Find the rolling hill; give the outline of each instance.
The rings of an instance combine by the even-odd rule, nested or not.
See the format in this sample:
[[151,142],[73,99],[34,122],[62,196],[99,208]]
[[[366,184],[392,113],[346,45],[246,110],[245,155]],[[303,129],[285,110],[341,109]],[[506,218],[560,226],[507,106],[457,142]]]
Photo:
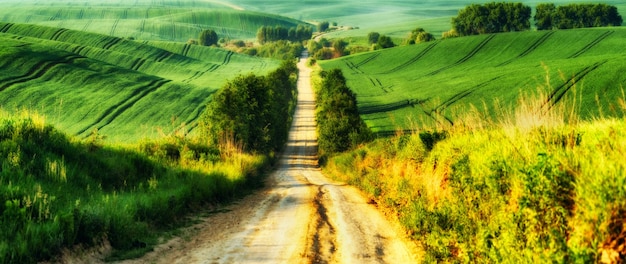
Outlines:
[[594,28],[573,30],[507,33],[449,39],[359,54],[321,63],[322,69],[339,68],[343,70],[349,85],[357,94],[360,112],[368,125],[376,132],[386,134],[399,129],[410,129],[419,126],[453,123],[456,117],[450,109],[461,108],[467,110],[469,104],[479,108],[487,107],[487,114],[493,116],[515,104],[521,94],[537,92],[538,87],[544,87],[547,96],[546,109],[566,98],[576,98],[580,116],[584,118],[592,118],[600,114],[611,115],[612,107],[623,94],[626,78],[622,73],[626,68],[624,61],[626,54],[622,46],[626,37],[626,30],[619,28]]
[[191,132],[210,95],[222,86],[227,79],[250,72],[264,73],[278,66],[279,62],[236,54],[223,49],[183,44],[173,44],[163,48],[121,38],[61,28],[12,23],[0,23],[0,105],[7,110],[17,110],[28,108],[46,116],[50,122],[68,133],[85,137],[90,135],[94,129],[114,141],[134,141],[141,138],[158,136],[161,132],[168,133],[186,123],[185,131]]
[[297,20],[276,15],[236,9],[232,5],[211,1],[151,1],[145,0],[131,1],[97,1],[93,2],[79,1],[54,1],[20,1],[18,6],[14,1],[0,3],[0,21],[33,24],[85,31],[125,38],[132,38],[144,40],[160,40],[184,42],[192,38],[196,38],[202,29],[212,29],[216,31],[220,38],[233,39],[255,39],[258,28],[265,25],[270,26],[280,25],[289,28],[305,23]]

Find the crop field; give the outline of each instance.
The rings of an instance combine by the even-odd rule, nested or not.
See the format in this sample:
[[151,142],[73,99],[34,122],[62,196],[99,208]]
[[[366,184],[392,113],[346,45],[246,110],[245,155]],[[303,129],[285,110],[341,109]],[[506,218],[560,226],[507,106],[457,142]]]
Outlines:
[[264,25],[294,27],[303,22],[292,19],[275,15],[235,9],[236,7],[226,4],[208,1],[154,1],[140,0],[131,2],[125,1],[90,2],[82,1],[20,1],[18,6],[14,1],[0,3],[0,21],[7,22],[34,24],[85,31],[125,38],[132,38],[144,40],[162,40],[184,42],[192,38],[196,38],[201,30],[210,28],[216,31],[221,38],[232,39],[255,39],[257,29]]
[[485,111],[488,116],[494,116],[512,107],[522,94],[536,93],[539,89],[549,97],[544,107],[548,108],[568,98],[576,101],[579,113],[584,118],[593,118],[600,114],[611,115],[618,98],[623,98],[626,77],[622,74],[626,69],[626,53],[621,47],[626,39],[626,30],[619,28],[588,29],[494,34],[443,40],[379,51],[359,54],[321,63],[323,69],[339,68],[344,71],[350,87],[356,92],[360,111],[367,124],[376,132],[386,134],[419,126],[430,126],[454,123],[456,117],[452,114],[468,110],[470,105]]
[[265,73],[277,67],[280,62],[241,55],[218,48],[156,42],[152,45],[146,41],[134,41],[121,38],[60,28],[14,23],[0,23],[0,105],[9,111],[27,108],[36,111],[47,117],[48,121],[69,133],[84,137],[89,136],[94,130],[114,141],[134,141],[146,137],[151,138],[170,133],[184,123],[184,132],[193,132],[198,117],[210,99],[210,95],[222,86],[227,79],[250,72]]
[[[376,1],[358,1],[354,0],[336,1],[297,1],[269,0],[260,5],[254,0],[229,0],[233,3],[247,10],[254,10],[269,13],[279,14],[306,21],[331,21],[343,25],[358,28],[354,30],[332,32],[326,37],[331,38],[339,38],[363,36],[370,32],[375,31],[394,37],[405,37],[409,31],[417,27],[421,27],[432,33],[438,38],[442,32],[449,30],[451,18],[457,15],[459,10],[470,4],[492,2],[494,1],[445,0],[441,1],[437,0],[418,1],[406,0]],[[543,1],[533,0],[515,1],[530,5],[533,9],[539,3],[551,2],[557,5],[575,2],[566,0]],[[623,1],[610,0],[601,2],[617,6],[621,15],[626,13],[626,5]]]

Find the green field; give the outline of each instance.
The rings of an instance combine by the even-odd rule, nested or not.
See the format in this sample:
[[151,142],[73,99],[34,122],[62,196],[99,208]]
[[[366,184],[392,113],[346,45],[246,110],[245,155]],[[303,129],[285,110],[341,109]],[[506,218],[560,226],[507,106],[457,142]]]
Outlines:
[[216,31],[220,38],[231,39],[254,39],[258,28],[264,25],[292,27],[305,23],[292,19],[275,15],[235,9],[227,4],[209,1],[151,1],[145,0],[131,1],[97,1],[92,3],[84,1],[51,1],[36,1],[4,2],[0,3],[0,21],[9,22],[34,24],[85,31],[125,38],[131,37],[143,40],[162,40],[184,42],[192,38],[196,38],[202,29],[212,29]]
[[324,69],[339,68],[344,71],[350,87],[356,92],[361,114],[369,126],[377,133],[391,133],[397,129],[406,130],[418,126],[454,123],[458,108],[468,109],[469,104],[481,109],[488,108],[488,115],[495,115],[515,104],[521,94],[536,92],[540,86],[549,97],[546,108],[558,103],[564,98],[576,98],[581,117],[592,118],[601,114],[612,115],[611,105],[617,103],[616,98],[621,98],[626,78],[622,73],[626,70],[626,52],[621,48],[626,38],[626,30],[619,28],[592,29],[494,34],[443,40],[354,55],[320,63]]
[[[450,0],[431,0],[421,1],[403,0],[379,1],[359,1],[355,0],[333,1],[294,1],[272,0],[264,1],[260,6],[256,0],[230,0],[229,2],[236,4],[247,10],[253,10],[262,12],[278,14],[306,21],[326,21],[337,22],[338,24],[357,28],[356,30],[342,31],[328,34],[328,38],[364,36],[369,32],[376,31],[393,37],[402,38],[406,37],[409,31],[417,27],[421,27],[432,33],[437,37],[441,37],[441,32],[448,31],[451,27],[450,22],[452,17],[456,16],[459,10],[470,4],[492,2],[487,0],[477,1],[462,0],[458,1]],[[524,1],[517,1],[528,5],[533,8],[539,3],[547,3],[564,4],[584,1],[553,0],[555,1],[522,0]],[[626,5],[623,1],[610,0],[601,2],[617,6],[621,14],[626,14]]]
[[114,141],[134,141],[145,137],[154,138],[170,133],[184,123],[186,132],[192,132],[198,117],[209,100],[210,95],[222,86],[227,79],[250,72],[265,73],[279,65],[276,61],[240,55],[223,49],[178,43],[165,43],[157,42],[153,45],[114,37],[59,28],[11,23],[0,23],[0,72],[0,106],[10,111],[28,108],[46,116],[50,122],[68,133],[86,137],[94,130]]

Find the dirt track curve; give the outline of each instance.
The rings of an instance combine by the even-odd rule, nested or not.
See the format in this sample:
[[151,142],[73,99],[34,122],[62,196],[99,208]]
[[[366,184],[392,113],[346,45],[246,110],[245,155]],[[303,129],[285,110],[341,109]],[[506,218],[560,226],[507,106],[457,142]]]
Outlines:
[[310,81],[311,70],[306,66],[307,56],[306,51],[299,63],[298,104],[288,143],[278,168],[268,179],[268,186],[262,191],[247,197],[219,213],[209,216],[185,234],[158,247],[142,259],[129,261],[123,263],[414,263],[417,258],[412,243],[406,241],[395,225],[391,223],[353,187],[331,181],[324,177],[317,166],[316,151],[317,147],[314,112],[314,97]]

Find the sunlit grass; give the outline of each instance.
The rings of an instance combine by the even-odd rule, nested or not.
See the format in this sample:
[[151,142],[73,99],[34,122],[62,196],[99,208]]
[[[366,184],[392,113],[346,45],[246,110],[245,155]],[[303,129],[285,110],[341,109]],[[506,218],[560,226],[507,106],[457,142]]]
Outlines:
[[[380,139],[354,151],[332,158],[325,170],[327,174],[360,187],[400,221],[414,240],[424,249],[424,261],[451,262],[547,262],[551,261],[614,262],[623,256],[619,245],[623,235],[624,222],[620,219],[626,209],[626,164],[623,159],[626,152],[626,108],[617,109],[618,117],[598,117],[591,120],[580,120],[577,115],[578,102],[573,97],[547,109],[545,105],[548,94],[540,88],[538,93],[526,93],[517,102],[517,107],[494,116],[485,116],[479,111],[462,111],[456,115],[460,121],[453,125],[435,130],[416,127],[411,133],[399,131],[395,136]],[[436,140],[432,150],[426,147],[436,133],[444,136]],[[614,99],[622,103],[623,97]]]

